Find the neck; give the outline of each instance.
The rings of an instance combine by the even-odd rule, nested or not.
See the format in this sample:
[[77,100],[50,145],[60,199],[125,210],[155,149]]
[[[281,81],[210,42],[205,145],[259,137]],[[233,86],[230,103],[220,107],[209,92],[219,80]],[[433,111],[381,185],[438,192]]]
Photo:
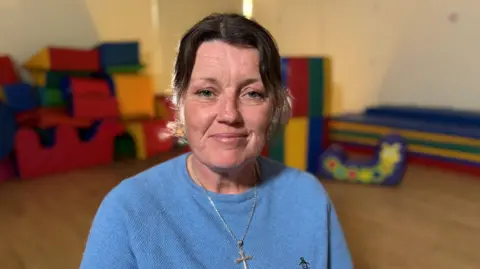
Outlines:
[[210,191],[222,194],[239,194],[245,192],[256,184],[258,179],[258,174],[256,162],[252,162],[240,168],[222,172],[215,171],[201,162],[192,154],[188,156],[187,163],[187,168],[191,177],[195,183]]

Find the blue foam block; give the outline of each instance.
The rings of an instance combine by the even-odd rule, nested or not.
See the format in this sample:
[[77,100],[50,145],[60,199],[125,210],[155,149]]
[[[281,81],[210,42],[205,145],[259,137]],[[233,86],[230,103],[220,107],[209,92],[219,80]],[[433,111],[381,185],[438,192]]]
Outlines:
[[320,157],[323,152],[323,142],[325,133],[323,129],[324,127],[324,117],[313,117],[309,119],[308,133],[307,164],[307,171],[311,173],[316,174],[319,170],[319,161]]
[[14,140],[17,128],[17,125],[15,119],[14,111],[9,107],[4,104],[0,104],[0,159],[6,158],[12,151],[14,147]]
[[39,97],[35,90],[31,85],[24,83],[14,84],[4,85],[4,91],[6,99],[6,104],[14,110],[14,112],[21,112],[29,110],[38,108],[40,104]]
[[404,119],[419,120],[429,122],[448,124],[459,125],[467,127],[468,126],[475,126],[480,127],[480,111],[475,111],[457,110],[449,108],[430,108],[411,106],[404,106],[382,105],[383,106],[370,107],[366,109],[365,114],[369,116],[381,116]]
[[123,66],[140,65],[140,50],[138,42],[111,42],[109,43],[103,43],[98,46],[101,67],[104,68]]
[[434,133],[478,139],[480,139],[480,126],[476,127],[469,126],[449,125],[449,124],[433,122],[425,120],[420,120],[406,119],[394,117],[378,116],[373,116],[361,114],[347,114],[343,115],[335,116],[330,117],[332,121],[346,122],[377,126],[382,126],[399,129],[403,129],[424,132]]

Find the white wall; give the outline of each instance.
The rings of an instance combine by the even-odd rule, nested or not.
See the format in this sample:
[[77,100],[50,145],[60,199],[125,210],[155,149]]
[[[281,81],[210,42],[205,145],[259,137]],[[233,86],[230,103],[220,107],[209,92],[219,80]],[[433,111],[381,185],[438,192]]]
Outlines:
[[[358,111],[366,106],[380,103],[413,104],[428,106],[449,106],[468,109],[476,109],[480,101],[480,77],[478,69],[480,54],[476,52],[480,46],[480,33],[477,28],[480,23],[480,2],[473,0],[443,0],[439,1],[393,0],[298,0],[294,1],[278,0],[256,0],[254,7],[254,17],[269,28],[277,39],[283,54],[290,55],[332,55],[333,59],[335,87],[335,111]],[[449,19],[452,13],[458,15],[456,23],[452,23]]]
[[157,91],[161,92],[169,86],[172,67],[177,41],[181,34],[192,24],[205,15],[212,12],[232,11],[241,12],[242,8],[242,0],[89,0],[0,0],[0,54],[6,53],[12,55],[17,64],[21,64],[43,47],[52,45],[59,46],[90,47],[102,40],[140,40],[142,48],[142,58],[149,67],[146,71],[154,75],[157,79]]

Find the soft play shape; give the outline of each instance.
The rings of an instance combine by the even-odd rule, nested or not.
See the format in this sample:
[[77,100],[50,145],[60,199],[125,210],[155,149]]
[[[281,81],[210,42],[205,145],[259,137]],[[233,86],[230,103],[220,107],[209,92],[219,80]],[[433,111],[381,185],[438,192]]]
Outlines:
[[31,70],[56,71],[98,71],[100,67],[99,55],[98,50],[86,50],[69,48],[47,47],[38,52],[38,53],[29,59],[24,65],[25,68]]
[[0,104],[0,159],[6,158],[12,151],[14,147],[14,138],[17,127],[14,114],[12,110],[4,104]]
[[39,100],[35,90],[31,85],[24,83],[19,83],[13,84],[4,85],[3,88],[5,103],[10,107],[16,112],[21,112],[37,108],[39,105]]
[[19,79],[12,60],[9,55],[0,55],[0,85],[7,84],[11,84],[18,83]]
[[368,108],[364,113],[339,115],[332,117],[329,123],[329,136],[333,142],[338,143],[352,151],[369,152],[372,148],[383,135],[394,132],[400,134],[408,141],[409,162],[423,164],[449,170],[468,173],[480,176],[480,112],[455,110],[444,108],[425,108],[414,106],[380,106]]
[[35,131],[29,128],[23,128],[18,131],[15,140],[15,149],[17,157],[18,167],[21,178],[29,178],[69,171],[75,169],[83,168],[111,163],[113,161],[114,147],[114,137],[125,132],[121,124],[112,121],[102,123],[97,130],[96,134],[89,141],[83,141],[75,128],[65,125],[58,126],[55,131],[55,142],[53,146],[49,147],[44,147],[41,143],[39,136]]
[[44,107],[65,107],[67,104],[66,99],[65,99],[61,90],[57,88],[39,88],[38,90],[40,101],[41,106]]
[[55,127],[59,125],[67,125],[80,128],[85,128],[91,126],[94,120],[82,118],[74,118],[70,117],[70,116],[65,108],[41,108],[35,110],[19,113],[16,116],[16,120],[21,126],[26,127],[33,127],[46,128]]
[[10,155],[5,158],[1,159],[0,160],[0,182],[16,177],[17,175],[14,162],[12,157]]
[[140,57],[139,59],[140,52],[139,43],[135,41],[131,42],[113,42],[103,43],[98,46],[101,67],[104,69],[119,67],[124,67],[133,66],[138,68],[140,65]]
[[72,116],[76,118],[93,119],[116,118],[119,114],[119,109],[117,99],[111,95],[110,85],[105,79],[87,78],[67,78],[62,83],[62,90],[64,97],[70,105],[70,111]]
[[90,77],[93,73],[90,71],[57,71],[35,70],[31,70],[30,72],[33,82],[37,87],[56,88],[60,89],[62,80],[63,80],[67,77]]
[[174,120],[174,115],[173,106],[171,102],[169,101],[167,97],[163,96],[155,96],[155,115],[157,118],[165,120],[172,121]]
[[167,152],[173,148],[175,142],[173,138],[169,133],[167,126],[167,121],[161,120],[144,120],[142,121],[129,123],[126,128],[135,141],[136,147],[137,158],[143,160],[163,152]]
[[331,68],[330,59],[326,57],[288,57],[282,59],[282,82],[284,87],[288,88],[293,96],[292,117],[319,117],[328,115],[330,112],[329,98],[331,87]]
[[335,144],[330,147],[322,154],[320,159],[321,165],[321,171],[320,175],[327,178],[343,181],[359,183],[385,185],[395,185],[399,184],[403,177],[407,163],[407,147],[406,140],[402,137],[395,134],[384,136],[381,140],[374,158],[369,161],[362,162],[360,161],[354,161],[347,159],[346,153],[342,148]]
[[118,101],[121,117],[125,119],[147,118],[151,118],[155,115],[154,92],[154,87],[152,77],[144,75],[130,74],[117,74],[112,76],[116,96]]

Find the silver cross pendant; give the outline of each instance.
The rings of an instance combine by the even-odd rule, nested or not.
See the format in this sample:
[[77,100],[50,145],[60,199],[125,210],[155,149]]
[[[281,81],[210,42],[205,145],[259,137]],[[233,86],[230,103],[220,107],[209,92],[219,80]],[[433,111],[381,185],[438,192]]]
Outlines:
[[250,256],[245,256],[245,254],[243,248],[243,241],[241,240],[239,241],[238,241],[237,245],[239,249],[239,252],[240,258],[236,259],[236,263],[238,264],[242,262],[243,262],[243,265],[244,269],[248,269],[247,259],[248,260],[250,260],[254,257]]

